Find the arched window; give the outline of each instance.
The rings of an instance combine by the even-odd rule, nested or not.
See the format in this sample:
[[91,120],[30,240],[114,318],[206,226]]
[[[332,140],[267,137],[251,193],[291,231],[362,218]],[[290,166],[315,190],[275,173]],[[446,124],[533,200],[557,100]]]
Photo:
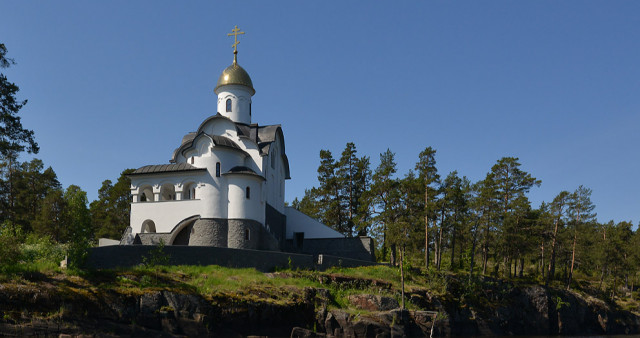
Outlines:
[[171,184],[167,183],[162,186],[160,196],[162,201],[168,201],[175,200],[175,188],[173,184]]
[[145,220],[142,225],[141,230],[142,233],[155,233],[156,231],[155,223],[151,220]]
[[221,173],[221,164],[222,163],[218,162],[216,164],[216,177],[220,177]]
[[246,199],[250,199],[250,187],[246,187]]
[[193,155],[190,159],[190,163],[193,164],[194,164],[194,159]]
[[245,240],[249,241],[250,239],[250,231],[249,229],[245,229]]
[[183,199],[189,200],[191,199],[195,199],[196,197],[195,192],[196,184],[194,183],[190,183],[186,185],[184,189],[184,195]]
[[154,196],[153,191],[151,186],[145,186],[140,188],[141,192],[139,197],[139,201],[142,202],[150,202],[154,201]]
[[232,112],[232,101],[231,99],[227,99],[226,102],[226,112]]

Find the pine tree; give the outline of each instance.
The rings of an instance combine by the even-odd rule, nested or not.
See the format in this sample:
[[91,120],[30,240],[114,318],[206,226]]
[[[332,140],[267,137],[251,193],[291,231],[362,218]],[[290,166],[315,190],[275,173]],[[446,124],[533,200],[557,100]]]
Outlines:
[[437,173],[436,162],[435,158],[436,150],[430,147],[426,147],[419,155],[419,159],[415,166],[416,171],[417,171],[422,183],[424,192],[424,221],[425,243],[424,245],[425,249],[425,267],[428,268],[430,259],[429,254],[429,230],[428,232],[430,214],[433,214],[434,210],[433,202],[430,203],[430,199],[434,199],[435,195],[435,188],[431,186],[439,180],[439,176]]
[[518,158],[510,157],[502,157],[491,169],[490,174],[496,190],[495,195],[501,208],[501,215],[499,225],[502,252],[502,257],[506,267],[508,266],[510,275],[512,261],[519,259],[520,253],[517,247],[523,243],[513,242],[521,237],[518,234],[521,219],[523,214],[527,211],[528,205],[528,201],[524,197],[533,185],[540,185],[540,181],[520,169],[520,164]]
[[351,236],[355,234],[366,234],[366,223],[369,217],[365,212],[369,209],[362,207],[363,200],[362,196],[370,183],[370,176],[369,161],[368,157],[358,158],[355,144],[350,142],[346,146],[337,164],[336,173],[336,179],[339,189],[341,208],[345,214],[342,227],[344,235]]
[[[27,100],[20,101],[16,99],[16,95],[19,90],[18,86],[8,81],[7,77],[2,73],[0,73],[0,154],[3,158],[12,157],[17,158],[16,154],[26,150],[31,153],[37,153],[39,150],[38,144],[34,141],[33,131],[23,128],[20,117],[17,115],[19,111],[27,102]],[[0,43],[0,69],[7,68],[11,65],[15,64],[14,60],[6,57],[7,50],[4,44]]]
[[399,202],[399,182],[394,176],[397,170],[394,158],[395,154],[388,149],[385,152],[380,154],[380,164],[375,170],[373,175],[371,188],[367,196],[370,202],[374,216],[374,221],[379,228],[378,232],[382,237],[382,256],[386,259],[387,250],[390,250],[390,260],[392,265],[395,265],[395,245],[388,243],[389,235],[389,229],[398,217],[396,213]]
[[563,227],[566,221],[565,216],[569,196],[569,192],[565,191],[561,191],[553,200],[549,206],[553,224],[553,232],[551,236],[551,253],[546,281],[546,285],[549,285],[550,281],[555,278],[556,260],[557,251],[558,233]]
[[596,215],[593,211],[595,207],[590,198],[592,191],[589,189],[581,185],[575,192],[571,194],[569,202],[568,213],[571,219],[570,225],[573,229],[573,238],[570,269],[567,281],[567,289],[569,289],[572,280],[576,258],[576,245],[577,247],[579,229],[582,224],[590,222],[595,219]]

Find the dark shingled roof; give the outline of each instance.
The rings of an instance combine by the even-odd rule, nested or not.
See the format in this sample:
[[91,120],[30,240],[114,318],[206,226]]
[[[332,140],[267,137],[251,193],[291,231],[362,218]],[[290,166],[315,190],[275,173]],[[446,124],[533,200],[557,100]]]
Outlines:
[[[221,119],[229,121],[235,124],[238,136],[242,138],[248,138],[257,144],[259,152],[261,156],[268,156],[272,143],[275,141],[279,132],[282,139],[282,158],[284,162],[285,170],[285,178],[290,180],[290,172],[288,160],[284,146],[284,136],[282,133],[281,125],[277,124],[273,125],[260,126],[257,124],[252,124],[248,125],[234,122],[229,118],[218,113],[216,113],[203,121],[199,127],[197,132],[193,132],[189,133],[183,137],[181,146],[174,151],[170,162],[175,163],[178,153],[192,146],[195,139],[199,134],[203,134],[202,129],[208,122],[214,119]],[[213,139],[215,145],[219,146],[223,146],[243,151],[248,155],[241,147],[232,140],[226,137],[206,134],[207,135]]]
[[193,171],[206,170],[206,168],[198,168],[187,163],[181,163],[177,164],[170,164],[154,165],[150,165],[144,166],[136,170],[129,175],[150,174],[171,172],[180,172]]
[[196,134],[195,132],[190,132],[184,136],[182,140],[181,145],[187,142],[191,142],[195,138]]
[[215,145],[222,146],[224,146],[240,150],[244,152],[244,150],[237,144],[232,140],[224,136],[213,135],[209,135],[213,140]]
[[264,177],[258,174],[252,169],[248,167],[244,166],[235,166],[228,171],[224,173],[223,174],[223,175],[230,174],[241,174],[258,176],[260,178],[264,179]]

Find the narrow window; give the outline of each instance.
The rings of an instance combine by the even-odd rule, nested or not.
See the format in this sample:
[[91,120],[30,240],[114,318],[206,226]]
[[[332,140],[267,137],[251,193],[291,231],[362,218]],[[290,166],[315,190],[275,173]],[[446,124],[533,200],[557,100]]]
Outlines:
[[232,101],[231,99],[227,99],[226,102],[226,112],[232,112]]
[[245,240],[249,241],[250,239],[250,231],[249,229],[245,229]]
[[196,198],[195,191],[195,187],[191,189],[191,194],[190,199],[194,199]]
[[252,111],[251,106],[251,102],[249,108],[249,114],[251,118]]
[[192,156],[190,160],[191,164],[194,164],[194,157]]
[[221,171],[221,166],[220,162],[217,162],[216,165],[216,177],[220,177]]
[[250,199],[250,187],[246,187],[246,199]]

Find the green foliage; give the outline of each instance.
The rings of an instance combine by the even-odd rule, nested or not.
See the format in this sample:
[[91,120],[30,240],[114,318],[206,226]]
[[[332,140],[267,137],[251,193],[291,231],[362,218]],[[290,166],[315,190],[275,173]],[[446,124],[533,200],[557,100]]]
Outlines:
[[319,186],[305,190],[305,196],[300,200],[294,200],[292,206],[306,214],[330,226],[347,236],[364,235],[368,233],[371,220],[370,211],[364,194],[369,188],[371,176],[369,158],[365,156],[358,158],[355,144],[350,142],[346,146],[339,159],[335,160],[330,150],[320,150],[320,157],[321,162],[318,168],[318,176]]
[[21,256],[24,262],[57,266],[60,261],[64,259],[66,251],[64,246],[57,243],[47,236],[43,236],[33,233],[28,235],[24,243],[21,247]]
[[[20,101],[15,97],[20,88],[13,83],[9,82],[6,76],[0,72],[0,130],[3,130],[0,134],[0,155],[3,157],[12,156],[25,150],[31,153],[36,153],[40,150],[34,139],[33,132],[22,127],[21,120],[17,115],[19,111],[27,102],[27,100]],[[12,59],[6,57],[7,51],[6,46],[0,42],[0,68],[6,68],[15,63]]]
[[142,257],[143,265],[148,268],[156,268],[160,266],[167,265],[170,259],[170,255],[164,251],[165,245],[164,241],[161,239],[158,245],[151,249],[148,254]]
[[83,267],[88,255],[88,251],[92,244],[94,238],[90,221],[89,211],[87,207],[87,199],[86,192],[82,191],[78,186],[70,185],[64,193],[64,198],[66,207],[64,212],[65,224],[69,233],[68,262],[68,267],[72,269],[79,269]]
[[4,271],[14,265],[19,261],[21,255],[18,238],[20,237],[20,229],[10,222],[6,220],[0,227],[0,271]]
[[129,224],[130,216],[130,180],[127,175],[134,171],[134,169],[125,169],[120,175],[116,183],[114,185],[111,180],[104,180],[98,192],[98,199],[90,203],[90,214],[91,222],[94,227],[95,236],[99,238],[103,237],[106,238],[119,239]]
[[555,302],[556,304],[556,310],[558,311],[565,307],[570,307],[570,303],[568,302],[564,302],[560,296],[556,296]]

